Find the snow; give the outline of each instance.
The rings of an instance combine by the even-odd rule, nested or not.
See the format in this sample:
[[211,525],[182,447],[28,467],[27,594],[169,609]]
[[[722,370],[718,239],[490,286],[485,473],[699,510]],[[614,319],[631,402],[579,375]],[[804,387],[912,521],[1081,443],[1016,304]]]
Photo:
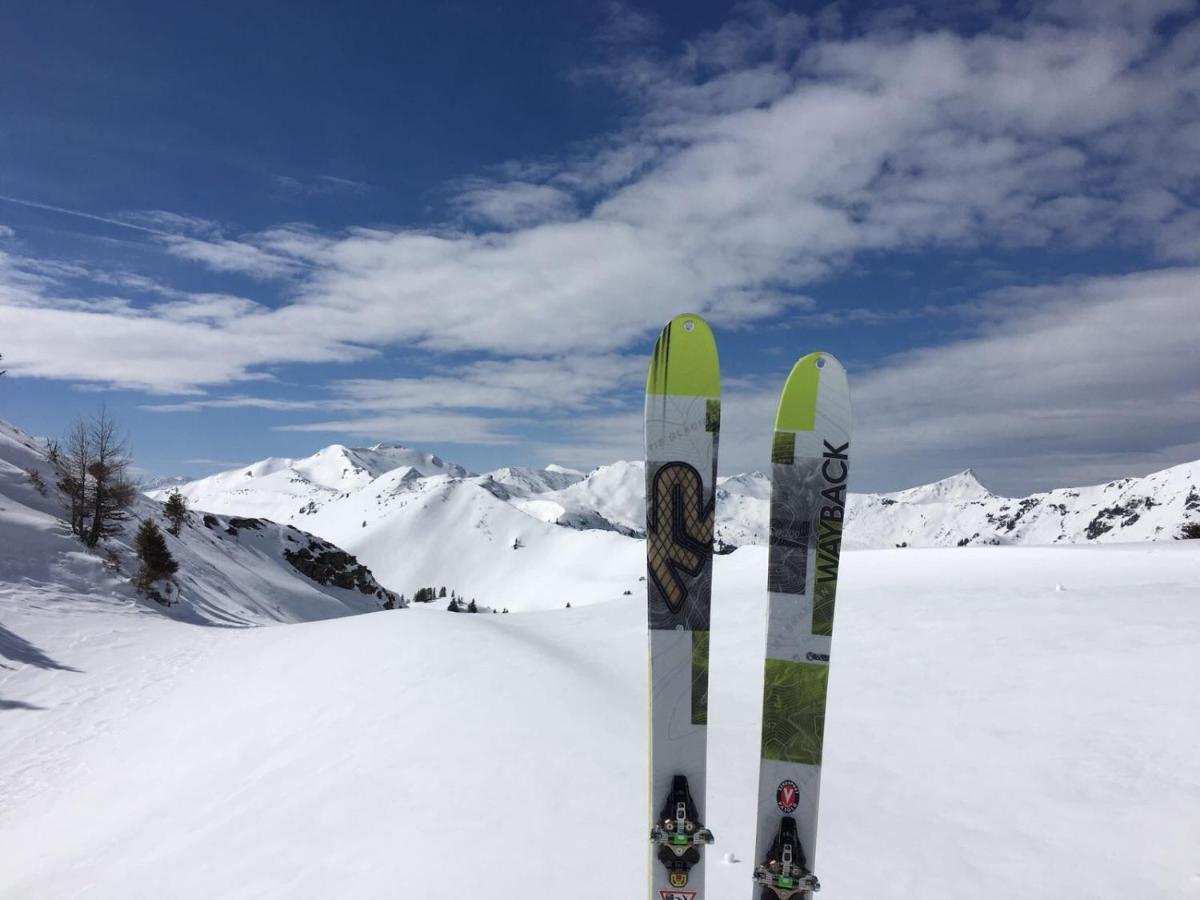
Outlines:
[[[0,589],[0,696],[5,706],[0,734],[0,898],[22,898],[459,897],[480,883],[492,898],[643,896],[646,859],[645,597],[615,595],[595,605],[508,615],[456,615],[420,607],[254,630],[196,627],[109,600],[37,597],[18,581]],[[830,688],[820,847],[821,896],[971,898],[1196,897],[1200,832],[1200,695],[1200,541],[1151,544],[867,551],[845,553]],[[709,879],[712,898],[750,896],[766,552],[752,546],[716,559],[710,718]],[[575,866],[562,863],[566,840],[582,841]],[[564,575],[557,599],[571,599],[581,584]]]

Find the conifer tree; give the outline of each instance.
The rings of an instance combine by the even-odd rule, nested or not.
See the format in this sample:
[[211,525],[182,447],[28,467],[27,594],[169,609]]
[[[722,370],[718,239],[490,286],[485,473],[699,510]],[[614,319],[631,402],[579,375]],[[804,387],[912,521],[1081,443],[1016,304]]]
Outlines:
[[172,576],[178,569],[178,564],[172,556],[161,531],[152,519],[144,519],[140,525],[135,538],[135,550],[140,563],[139,570],[133,582],[136,586],[160,602],[165,602],[153,587],[154,582]]
[[169,530],[172,535],[178,536],[182,525],[186,522],[188,514],[187,500],[177,488],[171,491],[164,507],[164,513],[170,522]]

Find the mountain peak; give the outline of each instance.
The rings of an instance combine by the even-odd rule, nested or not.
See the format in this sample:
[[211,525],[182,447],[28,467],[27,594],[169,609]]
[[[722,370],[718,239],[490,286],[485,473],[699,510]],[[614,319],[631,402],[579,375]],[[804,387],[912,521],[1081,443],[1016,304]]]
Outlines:
[[385,442],[380,442],[373,445],[367,449],[378,452],[378,451],[395,450],[406,451],[414,449],[402,443],[395,441],[389,441]]
[[995,496],[979,480],[973,469],[969,468],[937,481],[884,496],[904,502],[913,503],[946,502],[966,502],[985,499]]

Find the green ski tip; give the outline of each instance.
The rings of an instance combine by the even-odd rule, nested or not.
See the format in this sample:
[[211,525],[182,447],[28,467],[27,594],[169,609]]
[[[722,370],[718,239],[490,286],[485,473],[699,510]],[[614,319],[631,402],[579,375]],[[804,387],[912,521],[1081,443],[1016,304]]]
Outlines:
[[796,362],[786,382],[780,397],[775,427],[776,432],[814,431],[819,386],[823,377],[833,377],[835,372],[844,380],[844,371],[840,363],[830,354],[823,352],[815,352],[806,355]]
[[703,318],[693,314],[684,314],[674,318],[664,327],[656,343],[647,376],[646,394],[719,398],[720,392],[719,365],[716,344],[710,328]]

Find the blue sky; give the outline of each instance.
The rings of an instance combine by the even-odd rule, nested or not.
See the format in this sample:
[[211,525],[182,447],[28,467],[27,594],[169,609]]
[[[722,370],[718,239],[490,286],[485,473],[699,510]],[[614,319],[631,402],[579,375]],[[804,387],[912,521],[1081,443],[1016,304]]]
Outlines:
[[105,403],[128,428],[138,464],[146,473],[200,475],[269,455],[303,456],[328,443],[396,440],[436,451],[479,471],[503,464],[592,464],[640,454],[640,393],[646,356],[662,321],[686,309],[708,316],[718,334],[725,388],[722,470],[763,469],[776,393],[793,359],[815,348],[835,352],[850,369],[856,410],[856,489],[896,489],[972,466],[996,490],[1015,492],[1135,474],[1200,457],[1200,209],[1200,29],[1195,2],[1049,2],[974,5],[970,18],[940,14],[943,4],[496,3],[328,4],[15,5],[4,11],[0,56],[0,354],[0,417],[49,436]]

